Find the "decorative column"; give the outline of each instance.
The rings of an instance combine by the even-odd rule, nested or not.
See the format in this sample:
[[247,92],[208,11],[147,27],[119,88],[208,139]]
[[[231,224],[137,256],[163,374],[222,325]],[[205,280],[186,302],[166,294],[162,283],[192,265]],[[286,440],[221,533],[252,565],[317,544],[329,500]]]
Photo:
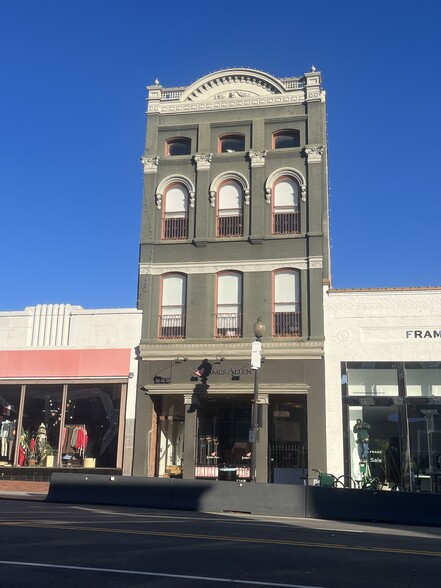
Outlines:
[[197,218],[196,231],[193,243],[196,247],[206,246],[208,241],[208,237],[212,232],[213,221],[211,217],[213,216],[209,202],[208,196],[209,192],[209,174],[213,153],[201,153],[194,155],[193,159],[196,166],[196,174],[197,212]]
[[183,465],[183,479],[195,479],[195,459],[197,447],[197,411],[199,404],[199,398],[198,394],[193,392],[184,394],[184,442]]
[[[264,174],[265,159],[267,154],[266,150],[261,151],[249,150],[248,157],[250,162],[251,174],[251,191],[252,197],[251,206],[250,225],[252,228],[252,233],[249,237],[250,243],[257,244],[262,242],[265,232],[265,210],[264,206],[265,200],[263,189],[265,179]],[[244,228],[249,231],[249,226]]]
[[267,483],[268,481],[268,418],[269,394],[264,394],[259,392],[257,402],[259,426],[259,437],[256,446],[256,450],[257,454],[256,459],[256,467],[257,473],[256,478],[256,482]]

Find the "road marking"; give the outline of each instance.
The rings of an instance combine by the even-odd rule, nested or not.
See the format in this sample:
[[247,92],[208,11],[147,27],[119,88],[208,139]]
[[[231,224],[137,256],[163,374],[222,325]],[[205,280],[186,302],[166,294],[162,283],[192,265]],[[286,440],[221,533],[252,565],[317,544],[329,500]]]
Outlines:
[[217,541],[279,545],[328,549],[336,549],[354,551],[361,551],[383,553],[391,553],[405,555],[411,555],[441,557],[441,552],[437,551],[432,551],[414,550],[398,548],[390,548],[374,546],[350,545],[287,540],[281,540],[265,538],[239,537],[215,535],[183,533],[164,531],[117,529],[71,525],[53,525],[41,524],[25,521],[9,522],[0,522],[0,526],[12,526],[30,528],[44,528],[54,530],[58,529],[72,531],[109,533],[120,534],[177,538],[198,539]]
[[244,580],[225,578],[198,576],[178,574],[117,569],[80,566],[72,566],[51,564],[47,564],[32,562],[4,561],[0,560],[0,565],[26,566],[68,570],[83,571],[99,572],[132,575],[149,576],[191,580],[215,582],[233,584],[242,584],[256,586],[261,586],[281,588],[326,588],[319,586],[292,584],[268,582],[253,580]]

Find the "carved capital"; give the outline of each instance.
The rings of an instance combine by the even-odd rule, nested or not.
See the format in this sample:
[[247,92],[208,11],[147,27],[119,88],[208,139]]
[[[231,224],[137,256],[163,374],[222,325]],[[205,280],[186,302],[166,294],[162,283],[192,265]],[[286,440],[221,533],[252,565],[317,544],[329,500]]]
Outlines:
[[193,158],[196,165],[197,172],[198,171],[209,170],[213,155],[212,153],[203,153],[201,154],[196,154]]
[[314,146],[310,147],[305,147],[303,151],[308,163],[320,163],[324,149],[324,147],[322,146]]
[[199,405],[199,396],[197,393],[193,392],[191,393],[184,393],[184,405]]
[[144,170],[144,174],[150,174],[155,173],[157,172],[157,168],[159,161],[160,158],[157,156],[153,157],[141,157],[141,161],[143,165]]
[[261,151],[250,150],[248,154],[252,169],[254,167],[263,167],[265,164],[265,158],[267,154],[267,150]]

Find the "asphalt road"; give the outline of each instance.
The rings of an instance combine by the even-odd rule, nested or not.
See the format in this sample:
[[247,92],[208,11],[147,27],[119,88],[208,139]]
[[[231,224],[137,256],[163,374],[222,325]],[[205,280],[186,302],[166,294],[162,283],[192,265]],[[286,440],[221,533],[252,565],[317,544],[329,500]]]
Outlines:
[[8,588],[89,587],[187,587],[203,588],[229,585],[316,588],[406,588],[434,588],[440,584],[441,562],[441,528],[392,526],[369,523],[363,524],[232,514],[210,514],[176,511],[160,511],[126,507],[86,506],[3,499],[0,504],[0,585]]

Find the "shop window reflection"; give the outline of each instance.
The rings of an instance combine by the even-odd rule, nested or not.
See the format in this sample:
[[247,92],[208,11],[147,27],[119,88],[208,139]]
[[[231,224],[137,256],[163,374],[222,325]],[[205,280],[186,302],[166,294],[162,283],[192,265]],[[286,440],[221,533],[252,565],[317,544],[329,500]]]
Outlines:
[[46,385],[28,385],[26,389],[22,424],[19,434],[19,448],[17,466],[30,466],[37,465],[45,467],[52,467],[56,464],[61,415],[63,385]]
[[8,466],[13,464],[16,447],[17,420],[20,401],[20,395],[21,387],[18,385],[7,385],[1,386],[0,393],[0,464],[4,466]]
[[67,392],[64,426],[61,445],[62,459],[62,465],[66,467],[80,467],[84,466],[93,467],[105,467],[112,468],[116,467],[119,426],[119,420],[121,396],[121,386],[117,384],[100,384],[99,386],[69,385]]

